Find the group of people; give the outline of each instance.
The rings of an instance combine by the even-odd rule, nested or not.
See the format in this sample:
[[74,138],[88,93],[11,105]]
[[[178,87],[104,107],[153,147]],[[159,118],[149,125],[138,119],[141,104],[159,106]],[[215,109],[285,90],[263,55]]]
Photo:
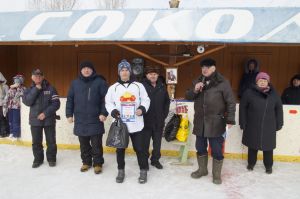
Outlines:
[[[164,123],[169,111],[170,101],[165,84],[160,77],[160,67],[150,66],[145,68],[145,77],[141,82],[137,82],[132,75],[131,66],[127,60],[122,60],[118,65],[118,81],[109,87],[104,77],[96,73],[93,63],[86,61],[80,63],[80,76],[72,82],[68,93],[66,105],[66,116],[69,123],[74,123],[74,133],[79,139],[82,164],[80,171],[85,173],[93,166],[95,175],[101,173],[104,162],[102,140],[106,118],[109,114],[115,119],[121,119],[127,126],[134,151],[135,151],[140,171],[138,182],[142,184],[147,182],[147,173],[149,169],[148,159],[152,165],[158,169],[164,168],[159,160],[161,156],[160,150]],[[217,62],[209,57],[200,62],[202,74],[193,82],[193,86],[186,91],[186,99],[194,101],[194,125],[193,132],[196,136],[196,146],[198,167],[196,171],[191,173],[191,177],[197,179],[208,174],[208,142],[211,147],[213,183],[222,184],[221,174],[224,156],[222,150],[226,134],[235,123],[236,101],[229,82],[217,70]],[[276,146],[276,132],[283,127],[283,111],[282,102],[294,104],[299,102],[300,81],[299,75],[294,77],[289,88],[285,90],[282,96],[282,101],[272,85],[270,76],[266,73],[260,72],[257,61],[252,59],[247,63],[245,73],[242,79],[239,95],[241,99],[239,111],[239,124],[243,132],[242,143],[248,147],[248,170],[253,170],[256,163],[258,150],[263,151],[264,156],[263,160],[267,174],[272,173],[273,157],[273,151]],[[46,156],[50,167],[56,166],[56,157],[57,151],[55,126],[57,117],[56,112],[60,106],[60,101],[56,89],[45,79],[41,70],[35,68],[32,72],[32,85],[24,91],[23,82],[18,81],[9,89],[15,89],[10,93],[15,93],[18,89],[23,91],[18,96],[23,96],[23,103],[31,108],[29,117],[32,137],[32,146],[34,158],[32,167],[36,168],[43,164],[44,156],[42,142],[44,129],[47,147]],[[117,148],[116,155],[118,172],[116,179],[116,183],[122,183],[125,178],[125,149]],[[3,93],[9,93],[8,89],[4,86],[6,81],[3,76],[0,76],[1,85],[0,106],[4,110]],[[153,140],[153,147],[152,154],[148,153],[151,140]],[[12,106],[8,110],[13,109],[20,106]]]

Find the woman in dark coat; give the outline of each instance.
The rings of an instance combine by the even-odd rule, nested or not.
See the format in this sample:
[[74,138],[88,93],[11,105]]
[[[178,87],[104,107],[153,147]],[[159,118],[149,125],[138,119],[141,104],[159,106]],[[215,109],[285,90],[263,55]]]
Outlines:
[[283,104],[296,105],[300,105],[300,74],[296,74],[298,75],[293,76],[290,82],[290,86],[284,90],[284,91],[281,97],[282,101]]
[[275,90],[270,84],[270,78],[268,74],[260,71],[256,78],[256,85],[252,88],[248,89],[244,94],[241,100],[239,114],[239,120],[240,126],[243,131],[242,143],[248,147],[248,164],[247,169],[252,171],[256,163],[258,150],[263,150],[263,161],[266,169],[266,173],[270,174],[272,173],[273,157],[273,151],[276,147],[276,132],[282,128],[283,124],[283,110],[281,101],[280,97]]

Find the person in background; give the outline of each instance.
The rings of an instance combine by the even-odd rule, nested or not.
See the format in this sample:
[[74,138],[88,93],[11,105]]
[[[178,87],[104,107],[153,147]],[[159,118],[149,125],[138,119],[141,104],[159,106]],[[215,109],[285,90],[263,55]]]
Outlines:
[[300,105],[300,74],[298,74],[293,77],[292,78],[290,82],[290,86],[284,90],[281,97],[282,101],[283,104],[294,105]]
[[78,137],[80,145],[81,157],[83,164],[80,169],[81,172],[86,172],[92,165],[94,168],[94,173],[98,174],[102,172],[102,165],[104,164],[102,140],[103,134],[105,133],[104,126],[104,122],[108,114],[105,108],[105,96],[107,92],[108,86],[104,78],[96,73],[93,63],[86,61],[80,62],[80,73],[78,78],[72,82],[68,93],[66,105],[66,116],[71,124],[74,120],[73,116],[75,117],[74,134]]
[[150,156],[149,151],[150,142],[152,137],[153,143],[153,147],[151,159],[151,165],[158,169],[162,169],[163,167],[159,161],[161,154],[160,152],[161,148],[161,143],[162,137],[165,118],[167,117],[169,110],[170,104],[170,100],[164,81],[159,78],[160,72],[160,68],[156,66],[149,66],[145,68],[145,72],[146,78],[142,82],[146,90],[151,101],[149,109],[144,116],[144,120],[145,126],[142,132],[145,136],[145,145],[148,153],[148,157]]
[[8,124],[6,116],[7,115],[7,111],[4,107],[5,103],[5,101],[4,101],[9,89],[6,83],[7,81],[1,72],[0,73],[0,137],[7,137],[9,135],[9,131]]
[[24,77],[21,75],[17,75],[13,77],[13,80],[14,84],[10,86],[10,88],[5,98],[5,105],[8,110],[8,115],[10,130],[10,138],[17,139],[19,138],[21,133],[20,114],[21,103],[20,102],[21,97],[23,94],[25,89],[27,89],[23,86],[24,82]]
[[[141,184],[147,183],[147,171],[149,167],[148,162],[148,155],[147,150],[145,146],[145,139],[142,130],[144,127],[144,122],[143,115],[145,115],[150,105],[150,100],[143,84],[137,82],[132,79],[131,70],[131,66],[129,62],[124,59],[118,65],[118,74],[119,78],[118,81],[109,87],[107,94],[105,98],[106,108],[114,119],[121,118],[123,122],[127,125],[133,148],[136,153],[137,158],[140,170],[140,175],[137,181]],[[116,183],[123,183],[125,176],[125,149],[118,148],[116,151],[117,156],[118,170],[118,174],[116,178]]]
[[267,174],[272,174],[273,158],[273,151],[276,147],[276,132],[282,128],[283,124],[283,109],[280,97],[270,83],[270,77],[267,73],[261,72],[256,76],[256,85],[246,91],[243,96],[241,100],[239,111],[239,121],[240,127],[243,131],[242,143],[248,147],[248,163],[247,168],[250,172],[253,170],[257,160],[257,156],[258,150],[263,151],[263,161]]
[[244,73],[240,82],[240,85],[238,94],[239,98],[241,98],[243,94],[246,90],[250,88],[254,85],[255,85],[255,79],[257,75],[259,72],[259,65],[257,60],[255,59],[249,59],[246,63],[244,67]]
[[194,101],[194,109],[195,109],[193,134],[196,134],[196,145],[198,165],[198,169],[190,175],[191,177],[197,179],[208,174],[207,166],[208,160],[207,144],[208,140],[212,150],[213,163],[212,167],[213,179],[214,184],[222,184],[221,173],[224,158],[222,148],[224,141],[224,137],[223,136],[226,131],[226,125],[229,130],[235,123],[235,117],[236,105],[232,90],[229,81],[222,76],[216,69],[216,60],[209,58],[200,61],[202,73],[199,78],[194,81],[192,87],[186,93],[186,99]]
[[42,142],[43,142],[43,131],[44,129],[46,140],[47,149],[46,151],[46,155],[49,166],[52,167],[56,166],[57,145],[56,142],[56,112],[60,107],[60,103],[59,96],[55,88],[45,79],[43,74],[40,69],[33,69],[31,79],[33,80],[32,85],[24,91],[24,94],[22,98],[25,105],[30,107],[29,119],[29,123],[31,127],[32,143],[32,147],[34,158],[32,168],[37,168],[43,164],[44,158],[44,154]]

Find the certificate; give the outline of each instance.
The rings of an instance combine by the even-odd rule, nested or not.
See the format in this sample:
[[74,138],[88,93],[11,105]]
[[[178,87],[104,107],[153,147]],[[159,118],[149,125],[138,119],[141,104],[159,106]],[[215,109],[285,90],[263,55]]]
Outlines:
[[122,102],[121,105],[121,118],[123,122],[135,122],[136,120],[136,114],[135,116],[136,108],[135,103],[129,102]]

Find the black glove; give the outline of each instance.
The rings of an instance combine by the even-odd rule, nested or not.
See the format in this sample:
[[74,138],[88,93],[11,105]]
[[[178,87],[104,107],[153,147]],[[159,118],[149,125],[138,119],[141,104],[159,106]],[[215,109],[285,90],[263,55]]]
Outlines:
[[114,109],[113,111],[112,109],[111,116],[116,119],[119,118],[120,114],[120,112],[116,109]]

